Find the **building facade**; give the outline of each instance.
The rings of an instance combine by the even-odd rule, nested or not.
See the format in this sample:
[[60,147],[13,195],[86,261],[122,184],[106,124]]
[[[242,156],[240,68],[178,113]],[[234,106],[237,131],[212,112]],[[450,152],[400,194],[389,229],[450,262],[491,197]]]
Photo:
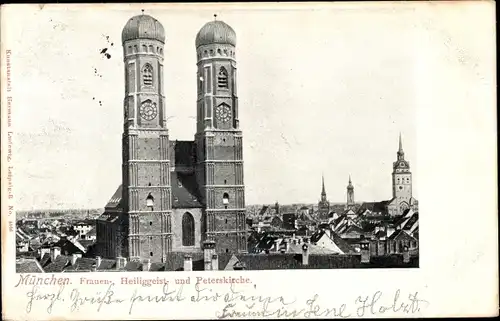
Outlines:
[[97,252],[104,257],[125,257],[134,260],[148,259],[153,262],[165,262],[169,252],[197,252],[202,250],[202,242],[208,240],[215,242],[215,250],[219,252],[246,252],[246,226],[243,173],[242,134],[239,125],[235,51],[236,35],[233,29],[222,21],[215,20],[203,25],[196,38],[197,72],[197,130],[193,141],[180,141],[171,139],[167,126],[167,117],[172,115],[165,103],[163,62],[164,58],[165,31],[161,23],[151,16],[142,14],[131,18],[122,31],[125,77],[124,122],[122,145],[122,183],[106,206],[97,223]]

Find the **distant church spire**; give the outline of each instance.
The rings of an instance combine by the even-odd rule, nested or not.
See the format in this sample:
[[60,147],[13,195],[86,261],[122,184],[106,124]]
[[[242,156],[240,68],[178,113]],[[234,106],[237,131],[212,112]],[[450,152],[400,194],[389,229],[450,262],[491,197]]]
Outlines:
[[346,208],[349,209],[354,205],[354,188],[352,184],[351,175],[349,175],[349,180],[347,188],[347,204]]
[[397,154],[398,156],[398,160],[404,160],[404,153],[402,145],[402,137],[400,132],[399,137],[399,148]]
[[324,195],[326,198],[326,193],[324,179],[324,175],[322,175],[322,190],[321,194],[322,198]]
[[319,216],[322,218],[327,218],[329,211],[330,205],[327,199],[325,185],[324,179],[324,175],[322,173],[322,186],[321,199],[318,204],[318,208]]

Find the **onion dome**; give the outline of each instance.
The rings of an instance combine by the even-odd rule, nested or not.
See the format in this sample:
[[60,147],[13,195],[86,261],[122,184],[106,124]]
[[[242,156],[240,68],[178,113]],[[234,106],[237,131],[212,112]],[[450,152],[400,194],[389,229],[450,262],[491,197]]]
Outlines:
[[219,20],[215,20],[207,23],[201,28],[197,35],[196,40],[196,47],[198,48],[199,46],[211,44],[229,44],[235,46],[236,44],[236,34],[234,30],[230,26],[224,22]]
[[122,34],[122,44],[129,40],[142,39],[149,39],[161,41],[163,44],[165,41],[165,33],[164,28],[160,22],[151,16],[142,14],[130,18],[123,29]]

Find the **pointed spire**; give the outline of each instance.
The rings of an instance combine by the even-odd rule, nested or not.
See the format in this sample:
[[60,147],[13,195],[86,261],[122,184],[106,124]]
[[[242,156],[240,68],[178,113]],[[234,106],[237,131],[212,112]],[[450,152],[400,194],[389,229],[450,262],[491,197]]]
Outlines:
[[349,184],[352,184],[351,177],[350,173],[349,176]]
[[324,180],[324,176],[322,173],[322,193],[320,194],[325,195],[326,195],[325,185]]
[[351,181],[351,176],[349,173],[349,180],[347,188],[349,189],[353,189],[352,180]]
[[401,153],[403,152],[402,143],[401,131],[399,134],[399,150],[397,150]]

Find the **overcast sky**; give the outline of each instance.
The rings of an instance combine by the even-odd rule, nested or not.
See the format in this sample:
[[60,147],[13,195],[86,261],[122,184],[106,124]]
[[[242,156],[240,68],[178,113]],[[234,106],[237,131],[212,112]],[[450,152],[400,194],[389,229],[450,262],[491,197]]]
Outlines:
[[[394,7],[345,4],[314,10],[268,10],[262,5],[244,8],[238,7],[155,6],[145,7],[145,12],[161,22],[166,30],[165,61],[166,111],[173,117],[169,123],[170,139],[192,140],[195,131],[196,101],[196,55],[194,42],[198,30],[217,13],[219,19],[231,25],[237,34],[238,87],[241,128],[243,132],[246,197],[247,204],[276,202],[284,203],[317,202],[321,192],[321,176],[324,172],[328,199],[334,202],[345,202],[348,176],[352,175],[356,201],[382,200],[391,198],[391,173],[398,146],[398,134],[402,133],[405,154],[413,173],[413,193],[419,198],[419,168],[417,162],[416,110],[424,103],[417,95],[433,77],[432,67],[448,60],[443,35],[429,36],[433,26],[439,22],[439,14],[421,15],[413,6],[400,4]],[[121,139],[123,122],[124,74],[120,32],[128,19],[141,12],[141,6],[72,6],[65,8],[46,5],[41,11],[37,6],[25,7],[9,27],[8,41],[12,50],[13,121],[16,134],[14,142],[14,189],[18,209],[44,208],[103,207],[121,181]],[[102,48],[109,48],[110,60],[99,54]]]

